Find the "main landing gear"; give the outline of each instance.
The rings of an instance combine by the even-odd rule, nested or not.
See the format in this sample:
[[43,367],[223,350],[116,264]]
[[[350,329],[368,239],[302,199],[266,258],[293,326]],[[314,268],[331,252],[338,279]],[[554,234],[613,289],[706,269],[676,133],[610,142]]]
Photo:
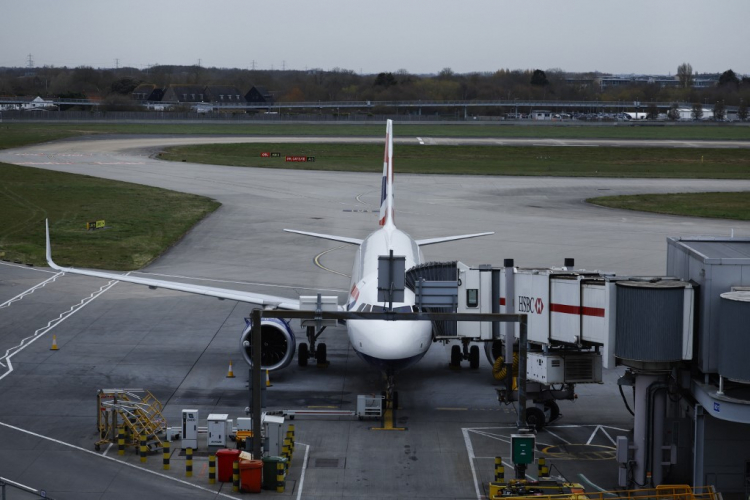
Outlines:
[[328,366],[327,353],[327,348],[325,343],[316,344],[317,339],[325,329],[324,327],[316,333],[314,326],[308,326],[306,330],[306,335],[309,343],[300,343],[298,350],[298,364],[302,367],[307,366],[309,359],[314,358],[318,366]]
[[451,352],[450,367],[455,368],[459,368],[462,361],[464,360],[468,360],[471,369],[478,369],[480,361],[480,350],[478,345],[469,346],[470,341],[467,339],[462,339],[462,346],[456,345],[452,345]]

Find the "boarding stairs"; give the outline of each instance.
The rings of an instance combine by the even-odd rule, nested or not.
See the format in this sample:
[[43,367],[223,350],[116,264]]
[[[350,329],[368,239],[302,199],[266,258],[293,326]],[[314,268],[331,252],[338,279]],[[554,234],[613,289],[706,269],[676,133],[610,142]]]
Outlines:
[[162,447],[162,436],[166,431],[167,423],[162,413],[164,407],[153,394],[143,389],[101,389],[98,394],[98,427],[100,439],[96,444],[96,448],[105,443],[117,443],[119,427],[125,427],[125,445],[130,446],[139,446],[141,434],[146,436],[146,444],[149,450],[153,451]]

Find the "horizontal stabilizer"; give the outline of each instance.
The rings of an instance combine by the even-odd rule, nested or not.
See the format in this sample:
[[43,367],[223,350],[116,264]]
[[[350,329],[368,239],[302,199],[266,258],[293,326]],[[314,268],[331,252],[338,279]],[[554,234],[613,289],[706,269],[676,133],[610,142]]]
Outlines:
[[48,220],[46,226],[46,259],[50,267],[61,272],[132,283],[143,285],[153,288],[160,288],[191,293],[247,303],[254,304],[273,309],[294,310],[299,310],[299,301],[292,299],[262,294],[183,283],[132,276],[103,271],[85,270],[58,266],[52,259]]
[[362,239],[351,238],[347,237],[332,235],[323,234],[289,229],[284,229],[285,233],[286,232],[294,233],[318,238],[331,240],[345,243],[357,245],[361,245],[363,241]]
[[485,233],[469,234],[461,235],[435,238],[416,240],[417,245],[422,246],[440,243],[460,240],[474,238],[494,234],[494,232],[483,232]]

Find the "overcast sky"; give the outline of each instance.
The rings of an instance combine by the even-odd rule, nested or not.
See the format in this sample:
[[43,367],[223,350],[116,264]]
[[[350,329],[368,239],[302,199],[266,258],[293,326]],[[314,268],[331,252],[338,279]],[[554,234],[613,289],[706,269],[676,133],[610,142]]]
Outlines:
[[27,66],[30,53],[36,66],[144,67],[155,64],[169,64],[248,68],[267,69],[343,68],[366,74],[405,69],[411,73],[436,73],[447,66],[457,73],[511,69],[560,68],[566,71],[598,71],[614,73],[674,74],[679,63],[690,62],[696,72],[721,72],[729,68],[740,74],[750,74],[750,0],[462,0],[381,0],[375,3],[355,0],[274,0],[262,2],[251,0],[161,0],[157,2],[131,2],[104,0],[24,0],[3,2],[0,35],[0,66]]

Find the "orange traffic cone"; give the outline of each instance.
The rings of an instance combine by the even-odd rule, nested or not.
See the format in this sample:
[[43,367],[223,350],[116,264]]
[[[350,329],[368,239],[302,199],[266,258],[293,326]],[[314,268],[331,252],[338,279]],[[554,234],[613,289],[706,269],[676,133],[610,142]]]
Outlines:
[[56,337],[57,336],[53,335],[53,338],[52,347],[49,349],[54,351],[56,350],[60,350],[59,349],[56,342]]
[[271,387],[272,385],[270,381],[269,370],[266,370],[266,387]]
[[235,378],[235,376],[233,373],[232,362],[230,359],[229,363],[228,372],[226,376],[226,378]]

